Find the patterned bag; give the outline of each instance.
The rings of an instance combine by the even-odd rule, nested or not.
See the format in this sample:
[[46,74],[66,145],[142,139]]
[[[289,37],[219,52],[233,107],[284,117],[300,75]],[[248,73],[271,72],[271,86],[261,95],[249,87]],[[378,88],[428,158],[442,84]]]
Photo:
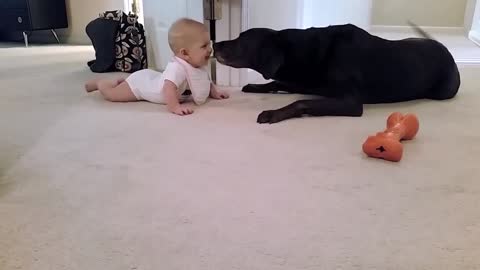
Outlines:
[[115,70],[131,73],[148,67],[145,30],[142,24],[138,22],[138,16],[132,13],[126,14],[121,10],[114,11],[107,11],[100,14],[100,18],[115,20],[119,22],[119,26],[115,41]]

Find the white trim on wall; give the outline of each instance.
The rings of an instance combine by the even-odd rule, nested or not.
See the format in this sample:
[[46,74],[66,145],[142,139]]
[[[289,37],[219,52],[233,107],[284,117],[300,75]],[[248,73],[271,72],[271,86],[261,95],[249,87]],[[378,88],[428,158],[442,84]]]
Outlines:
[[[232,0],[228,1],[222,1],[222,18],[217,21],[216,29],[216,33],[217,41],[228,40],[236,38],[242,30],[242,3],[244,0]],[[221,86],[234,87],[240,86],[240,70],[225,66],[217,62],[217,84]],[[208,24],[207,20],[204,22]]]
[[465,10],[464,24],[465,32],[467,33],[471,30],[472,26],[475,9],[476,3],[477,5],[477,0],[468,0],[467,3]]
[[[249,0],[242,0],[241,12],[241,16],[242,20],[241,21],[241,30],[242,32],[248,30],[250,26],[248,25],[250,25],[249,20],[250,22],[249,5]],[[248,69],[239,69],[238,71],[238,75],[239,79],[238,86],[243,87],[248,81]]]
[[249,0],[242,0],[241,9],[241,19],[242,17],[241,24],[241,30],[244,31],[248,30],[249,28]]
[[307,12],[310,11],[311,11],[313,7],[313,1],[315,0],[303,0],[302,3],[301,7],[302,17],[301,15],[302,20],[300,23],[301,27],[303,28],[307,28],[312,26],[313,24],[313,16],[312,12]]
[[479,46],[480,46],[480,33],[476,32],[478,31],[471,30],[468,34],[468,38],[473,42]]
[[305,10],[306,0],[297,0],[297,4],[296,17],[297,18],[296,25],[297,28],[306,28],[304,27],[305,15]]
[[[238,5],[230,5],[230,39],[237,38],[243,30],[242,25],[243,18],[242,17],[242,5],[243,0],[231,0],[227,2],[234,3],[232,2],[238,3]],[[241,74],[240,70],[236,69],[230,68],[230,85],[236,87],[240,86],[241,82]]]
[[[232,21],[230,17],[230,5],[231,7],[230,1],[222,1],[222,18],[216,21],[216,34],[217,42],[225,39],[229,39],[231,33],[230,29],[231,27]],[[221,63],[216,62],[216,73],[217,82],[216,80],[217,85],[222,86],[232,86],[231,79],[231,70],[230,68],[220,64]],[[207,26],[210,22],[208,20],[203,20]]]
[[[370,31],[375,32],[383,32],[406,33],[412,33],[414,32],[411,26],[401,26],[379,25],[373,25],[370,27]],[[452,34],[463,34],[466,32],[465,31],[464,27],[437,27],[425,26],[421,26],[421,28],[427,32],[437,33]]]

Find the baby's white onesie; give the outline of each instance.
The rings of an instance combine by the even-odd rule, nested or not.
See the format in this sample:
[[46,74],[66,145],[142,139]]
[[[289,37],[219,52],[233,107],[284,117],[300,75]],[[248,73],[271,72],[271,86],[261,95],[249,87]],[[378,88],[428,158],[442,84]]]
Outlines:
[[154,103],[166,104],[166,103],[163,91],[163,85],[165,80],[169,80],[177,86],[178,95],[181,96],[185,91],[187,89],[191,90],[193,99],[196,104],[203,104],[209,96],[211,83],[206,67],[200,68],[195,68],[182,59],[174,57],[167,65],[163,73],[149,69],[145,69],[137,71],[131,74],[126,80],[138,100],[145,100]]

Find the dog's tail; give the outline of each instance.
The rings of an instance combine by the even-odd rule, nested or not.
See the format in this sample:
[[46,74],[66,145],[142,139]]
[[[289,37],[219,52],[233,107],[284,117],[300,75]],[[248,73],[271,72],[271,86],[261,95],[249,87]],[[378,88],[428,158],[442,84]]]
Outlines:
[[432,36],[422,29],[417,25],[409,20],[406,22],[414,29],[416,33],[427,39],[435,40]]

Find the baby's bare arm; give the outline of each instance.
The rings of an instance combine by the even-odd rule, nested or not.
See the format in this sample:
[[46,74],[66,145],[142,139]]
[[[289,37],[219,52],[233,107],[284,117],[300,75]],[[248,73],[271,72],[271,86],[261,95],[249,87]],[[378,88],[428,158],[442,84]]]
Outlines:
[[163,93],[164,93],[167,106],[167,109],[171,112],[175,114],[182,115],[187,115],[193,113],[193,111],[190,107],[183,105],[180,104],[177,90],[177,86],[172,82],[168,80],[164,81],[163,89]]

